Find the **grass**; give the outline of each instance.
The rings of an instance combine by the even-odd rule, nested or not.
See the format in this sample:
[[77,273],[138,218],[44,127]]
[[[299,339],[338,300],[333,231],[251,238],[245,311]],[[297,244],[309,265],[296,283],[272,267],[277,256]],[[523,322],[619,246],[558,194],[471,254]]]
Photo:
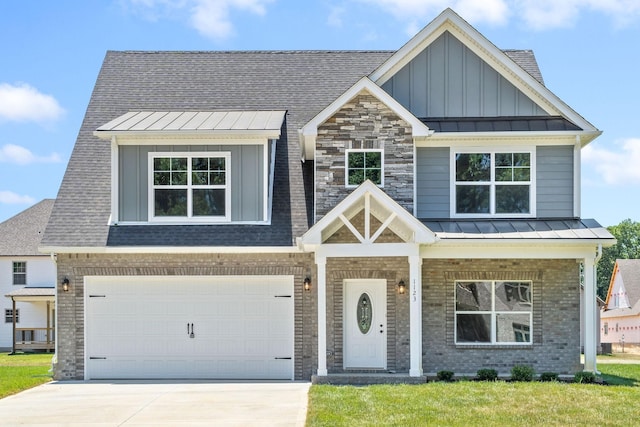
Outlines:
[[554,382],[550,383],[532,382],[481,382],[461,381],[453,383],[433,382],[421,385],[377,385],[364,387],[315,385],[310,388],[307,426],[424,426],[428,425],[467,426],[490,426],[503,425],[518,426],[541,425],[596,425],[603,426],[632,425],[640,416],[638,401],[640,394],[640,364],[603,364],[598,366],[609,386]]
[[5,397],[47,382],[51,380],[51,375],[49,371],[53,354],[49,353],[7,355],[7,353],[0,353],[0,399]]

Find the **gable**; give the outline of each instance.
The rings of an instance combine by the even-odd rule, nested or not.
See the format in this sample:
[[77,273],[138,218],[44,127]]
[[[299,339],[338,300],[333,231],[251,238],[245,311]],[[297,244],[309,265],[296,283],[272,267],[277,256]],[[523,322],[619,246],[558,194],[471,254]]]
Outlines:
[[382,85],[383,89],[417,117],[423,118],[434,117],[487,117],[510,116],[544,116],[549,115],[546,111],[489,65],[453,35],[447,30]]

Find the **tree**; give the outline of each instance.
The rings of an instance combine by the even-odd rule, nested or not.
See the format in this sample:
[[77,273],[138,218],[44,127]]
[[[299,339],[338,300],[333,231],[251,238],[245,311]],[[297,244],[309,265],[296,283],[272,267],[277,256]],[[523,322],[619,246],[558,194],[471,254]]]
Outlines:
[[606,297],[614,265],[617,259],[640,259],[640,222],[635,222],[630,219],[626,219],[619,224],[614,226],[606,227],[609,231],[617,240],[616,245],[608,248],[604,248],[602,256],[598,264],[597,275],[597,295],[603,299],[607,298]]

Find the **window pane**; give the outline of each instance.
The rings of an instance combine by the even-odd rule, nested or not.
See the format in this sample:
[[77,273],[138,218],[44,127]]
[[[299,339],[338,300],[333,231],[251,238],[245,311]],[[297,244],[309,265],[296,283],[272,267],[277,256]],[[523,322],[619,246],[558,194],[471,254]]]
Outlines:
[[211,172],[210,175],[210,185],[225,185],[226,177],[226,173],[224,172]]
[[364,168],[364,152],[350,152],[348,155],[348,165],[349,169],[356,168]]
[[465,342],[472,343],[470,342],[491,343],[491,314],[456,314],[456,325],[457,341],[458,343]]
[[185,158],[171,158],[171,170],[174,171],[186,171],[187,169],[187,159]]
[[491,155],[488,153],[460,153],[456,155],[456,181],[468,182],[489,181],[490,179],[491,165]]
[[348,183],[350,185],[358,185],[364,182],[364,170],[362,169],[351,169],[349,170]]
[[456,213],[489,213],[490,195],[490,187],[487,185],[460,185],[456,187]]
[[530,213],[529,198],[529,185],[496,185],[496,213]]
[[209,184],[208,179],[209,173],[207,172],[193,172],[192,175],[192,184],[195,185],[207,185]]
[[225,189],[193,189],[193,216],[225,216]]
[[512,180],[517,181],[530,181],[530,169],[528,168],[515,168],[513,172],[514,179]]
[[370,180],[374,183],[379,185],[380,183],[381,185],[381,177],[380,170],[378,169],[367,169],[365,173],[366,179]]
[[524,282],[497,282],[495,290],[495,309],[498,311],[531,311],[531,284]]
[[207,171],[209,168],[209,159],[207,158],[193,158],[192,161],[192,170],[197,171]]
[[187,173],[185,172],[172,172],[171,175],[171,185],[187,185]]
[[169,171],[170,169],[171,159],[169,158],[154,158],[154,171]]
[[530,329],[530,314],[502,313],[498,313],[496,316],[496,340],[498,343],[521,342],[531,342]]
[[509,167],[513,165],[513,155],[510,153],[496,153],[495,158],[495,163],[496,167],[506,166],[510,166]]
[[511,168],[496,168],[495,173],[495,180],[498,181],[504,182],[505,181],[513,181],[513,169]]
[[219,157],[215,158],[211,158],[209,159],[210,165],[210,170],[215,171],[224,171],[225,169],[225,158]]
[[154,204],[155,216],[187,216],[187,189],[182,189],[178,190],[172,189],[154,189],[155,202]]
[[154,185],[170,185],[170,172],[155,172],[154,175]]
[[381,152],[366,152],[365,155],[365,167],[368,168],[375,168],[380,169],[381,167]]
[[492,307],[491,300],[491,282],[458,282],[456,285],[456,311],[491,311]]
[[513,166],[520,167],[530,167],[530,153],[514,153],[513,156]]

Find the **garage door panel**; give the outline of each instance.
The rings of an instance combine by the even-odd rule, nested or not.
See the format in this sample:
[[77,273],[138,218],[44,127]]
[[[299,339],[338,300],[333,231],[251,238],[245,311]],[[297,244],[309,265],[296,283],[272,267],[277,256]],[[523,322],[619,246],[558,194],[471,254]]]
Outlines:
[[87,378],[151,378],[293,379],[293,278],[284,276],[270,277],[150,277],[120,277],[116,280],[105,278],[87,278],[85,293],[99,296],[86,299],[87,320],[86,327]]

